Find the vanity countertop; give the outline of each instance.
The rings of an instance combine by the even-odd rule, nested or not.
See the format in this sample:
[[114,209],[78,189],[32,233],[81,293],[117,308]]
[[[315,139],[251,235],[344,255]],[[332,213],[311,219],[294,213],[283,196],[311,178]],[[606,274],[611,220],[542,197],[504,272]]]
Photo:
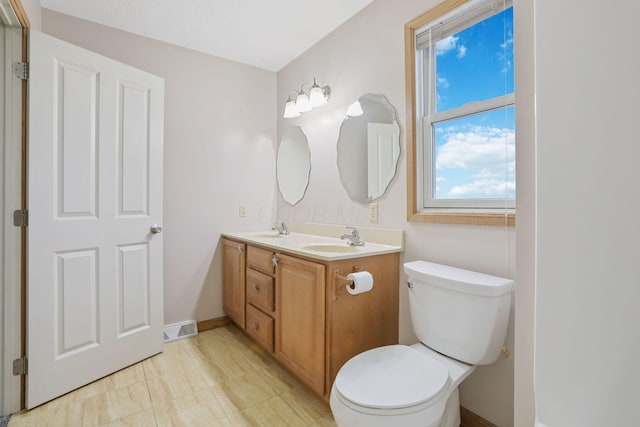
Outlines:
[[[400,252],[403,252],[403,238],[401,230],[387,230],[358,227],[364,242],[364,246],[349,246],[346,241],[339,238],[340,234],[334,231],[348,232],[343,227],[322,225],[314,229],[307,224],[298,226],[289,224],[290,235],[279,235],[277,231],[222,233],[224,237],[277,250],[324,261],[331,261]],[[370,236],[375,242],[368,240],[366,236]],[[329,237],[334,234],[338,237]],[[298,229],[306,232],[295,231]]]

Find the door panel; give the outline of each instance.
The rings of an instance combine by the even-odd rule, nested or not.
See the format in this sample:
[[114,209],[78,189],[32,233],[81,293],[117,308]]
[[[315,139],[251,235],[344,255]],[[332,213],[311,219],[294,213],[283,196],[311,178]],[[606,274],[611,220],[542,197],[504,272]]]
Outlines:
[[396,173],[396,163],[399,157],[400,146],[398,141],[399,135],[399,129],[395,120],[393,124],[381,123],[368,123],[367,130],[368,139],[367,150],[367,155],[368,197],[375,198],[382,196]]
[[163,81],[157,77],[32,30],[30,37],[28,206],[29,210],[28,245],[28,343],[27,408],[33,407],[162,351],[163,342],[162,235],[149,232],[151,224],[162,224],[162,151]]
[[98,279],[97,274],[97,247],[86,250],[57,253],[57,259],[54,268],[54,299],[53,304],[56,321],[54,323],[54,334],[57,343],[56,358],[62,358],[94,347],[98,342],[98,316],[99,310],[97,296]]
[[149,153],[149,137],[148,130],[150,125],[149,104],[149,89],[135,86],[129,83],[119,81],[118,100],[117,104],[118,108],[118,172],[119,184],[118,189],[119,215],[148,215],[149,173],[146,161]]
[[118,280],[118,297],[117,301],[118,311],[118,338],[151,326],[149,315],[151,307],[148,272],[150,267],[149,262],[148,244],[123,245],[118,248],[119,253],[117,274]]
[[97,147],[98,101],[97,71],[70,65],[55,60],[54,83],[53,115],[54,119],[55,168],[54,175],[58,217],[75,217],[96,216],[98,199],[97,190]]

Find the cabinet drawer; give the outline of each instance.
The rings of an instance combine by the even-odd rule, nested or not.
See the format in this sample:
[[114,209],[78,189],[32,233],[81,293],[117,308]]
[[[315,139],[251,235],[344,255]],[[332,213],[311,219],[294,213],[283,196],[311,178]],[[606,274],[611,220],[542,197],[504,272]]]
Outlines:
[[246,332],[258,342],[265,347],[268,351],[273,352],[274,346],[274,320],[251,305],[247,305],[246,310]]
[[249,268],[246,274],[246,294],[247,302],[250,303],[268,313],[272,313],[274,310],[274,278]]
[[273,261],[274,252],[270,250],[263,249],[252,246],[247,246],[247,264],[252,267],[268,274],[274,274],[275,270],[274,268]]
[[268,274],[272,274],[276,271],[273,265],[273,258],[274,252],[267,249],[257,248],[254,246],[247,246],[247,265]]

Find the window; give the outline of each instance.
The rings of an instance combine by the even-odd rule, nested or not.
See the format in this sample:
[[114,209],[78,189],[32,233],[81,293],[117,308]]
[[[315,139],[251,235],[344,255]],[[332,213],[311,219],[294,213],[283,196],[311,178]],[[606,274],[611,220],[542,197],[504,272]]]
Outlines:
[[515,110],[513,56],[513,11],[510,0],[448,0],[406,25],[408,98],[412,99],[412,111],[408,111],[408,129],[409,193],[409,220],[501,225],[514,222],[515,194]]

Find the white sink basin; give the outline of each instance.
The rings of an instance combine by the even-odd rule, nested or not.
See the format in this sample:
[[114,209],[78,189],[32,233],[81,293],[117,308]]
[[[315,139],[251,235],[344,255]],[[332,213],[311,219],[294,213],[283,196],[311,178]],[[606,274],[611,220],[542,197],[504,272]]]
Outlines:
[[259,238],[279,238],[286,237],[286,235],[282,235],[276,232],[267,232],[263,233],[259,233],[253,234],[254,237]]
[[317,244],[315,245],[310,245],[302,246],[301,249],[304,250],[320,252],[337,253],[353,253],[360,252],[360,249],[358,247],[346,245],[328,244]]

